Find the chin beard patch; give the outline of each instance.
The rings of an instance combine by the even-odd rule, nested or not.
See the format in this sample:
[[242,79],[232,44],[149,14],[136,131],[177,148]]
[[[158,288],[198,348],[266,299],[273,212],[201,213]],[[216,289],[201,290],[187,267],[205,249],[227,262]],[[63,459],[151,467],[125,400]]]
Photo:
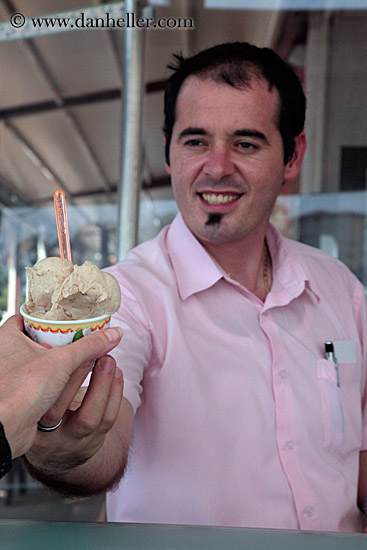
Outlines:
[[205,223],[205,225],[212,225],[217,224],[219,225],[223,216],[223,214],[221,213],[210,213],[208,217],[208,219]]

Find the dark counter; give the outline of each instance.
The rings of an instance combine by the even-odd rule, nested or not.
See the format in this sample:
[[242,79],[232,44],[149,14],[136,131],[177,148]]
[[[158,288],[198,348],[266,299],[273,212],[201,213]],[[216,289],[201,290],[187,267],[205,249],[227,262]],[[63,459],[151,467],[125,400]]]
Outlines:
[[308,550],[367,550],[367,535],[359,534],[345,534],[253,529],[179,526],[106,523],[40,522],[22,521],[0,521],[0,550],[77,550],[91,549],[106,550],[169,550],[183,549],[208,550],[240,549],[249,550],[283,550],[287,549]]

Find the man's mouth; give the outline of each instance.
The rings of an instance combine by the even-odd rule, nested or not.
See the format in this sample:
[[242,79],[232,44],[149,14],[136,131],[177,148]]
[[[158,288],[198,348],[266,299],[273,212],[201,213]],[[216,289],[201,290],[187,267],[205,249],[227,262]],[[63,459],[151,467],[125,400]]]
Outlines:
[[211,205],[225,204],[230,203],[240,198],[243,194],[214,193],[198,193],[201,198],[207,203]]

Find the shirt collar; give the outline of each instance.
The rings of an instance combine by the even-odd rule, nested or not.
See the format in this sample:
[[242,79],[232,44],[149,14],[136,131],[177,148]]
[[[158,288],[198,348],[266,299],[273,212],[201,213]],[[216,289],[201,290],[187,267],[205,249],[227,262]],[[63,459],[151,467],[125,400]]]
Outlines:
[[[173,221],[169,229],[167,237],[167,247],[175,274],[179,293],[183,300],[194,294],[212,286],[226,275],[224,271],[205,249],[188,228],[184,222],[180,212]],[[302,294],[305,289],[309,290],[315,300],[320,301],[302,265],[300,253],[295,252],[292,242],[282,236],[280,232],[270,223],[266,235],[272,262],[273,272],[273,285],[267,300],[267,307],[285,305]]]
[[180,296],[184,300],[194,293],[204,290],[212,286],[224,275],[223,271],[187,227],[179,213],[173,221],[169,229],[167,237],[167,247],[175,274]]
[[271,292],[268,297],[268,306],[277,305],[285,305],[293,299],[298,297],[306,290],[314,301],[319,302],[319,297],[303,265],[302,254],[297,248],[294,241],[288,239],[282,236],[280,232],[270,223],[266,235],[267,242],[271,256],[272,266],[273,282]]

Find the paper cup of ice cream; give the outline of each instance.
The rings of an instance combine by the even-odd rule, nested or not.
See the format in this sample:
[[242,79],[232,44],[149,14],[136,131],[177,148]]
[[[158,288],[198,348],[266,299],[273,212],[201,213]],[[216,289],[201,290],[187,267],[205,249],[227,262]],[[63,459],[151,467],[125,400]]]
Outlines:
[[110,323],[111,315],[104,315],[88,319],[63,321],[42,319],[38,319],[24,312],[24,303],[19,310],[23,318],[25,331],[35,342],[48,344],[53,347],[68,344],[90,333],[107,328]]
[[119,286],[115,278],[110,274],[102,271],[88,260],[81,266],[74,265],[64,259],[51,257],[41,260],[31,268],[27,268],[27,302],[21,306],[20,312],[23,317],[25,330],[28,335],[36,342],[49,344],[53,347],[68,344],[92,332],[104,329],[109,326],[111,316],[120,307],[121,295]]

